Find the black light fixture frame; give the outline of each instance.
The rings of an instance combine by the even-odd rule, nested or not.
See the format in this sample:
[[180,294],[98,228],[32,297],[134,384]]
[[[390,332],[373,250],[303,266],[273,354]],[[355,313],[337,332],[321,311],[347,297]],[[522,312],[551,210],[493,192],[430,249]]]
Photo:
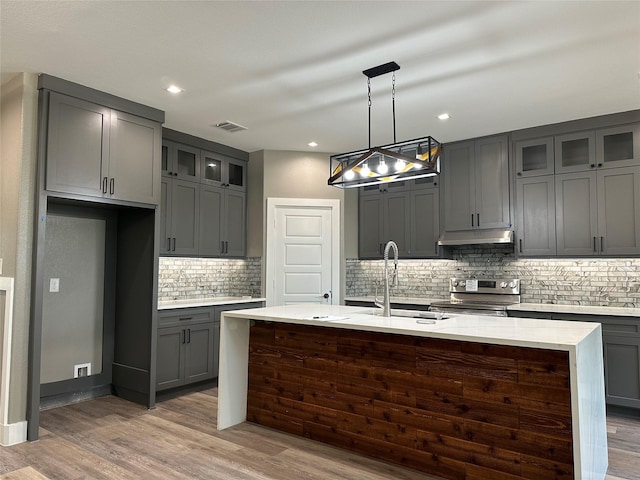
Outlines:
[[[397,71],[401,67],[395,62],[389,62],[361,71],[367,77],[368,95],[368,123],[369,145],[368,150],[362,150],[330,156],[330,177],[327,185],[343,188],[347,188],[384,183],[435,176],[440,173],[440,156],[442,145],[430,136],[398,143],[396,139],[395,104],[395,72],[393,79],[392,101],[393,133],[394,144],[371,148],[371,96],[370,79]],[[392,173],[375,173],[371,170],[364,175],[362,166],[373,158],[378,158],[381,163],[388,159],[403,162],[408,166]],[[354,178],[349,180],[345,178],[345,173],[352,171]],[[406,153],[412,151],[412,156]]]

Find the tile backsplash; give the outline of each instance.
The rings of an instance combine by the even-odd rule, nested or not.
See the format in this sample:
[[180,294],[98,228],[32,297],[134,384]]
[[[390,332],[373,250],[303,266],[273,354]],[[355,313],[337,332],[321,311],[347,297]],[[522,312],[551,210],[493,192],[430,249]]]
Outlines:
[[[392,295],[409,297],[448,298],[448,278],[459,276],[492,277],[512,277],[521,279],[521,302],[602,306],[631,307],[640,308],[640,259],[635,258],[563,259],[516,259],[511,251],[505,247],[456,248],[452,260],[399,260],[399,286],[393,289]],[[348,259],[346,266],[346,296],[372,296],[378,286],[378,295],[382,297],[384,261],[380,260],[368,260]]]
[[[630,307],[640,308],[640,258],[516,259],[508,247],[467,247],[454,250],[453,258],[446,260],[399,260],[399,286],[392,290],[392,295],[441,299],[448,298],[448,279],[457,276],[494,277],[513,277],[521,279],[521,302]],[[217,296],[261,296],[261,277],[262,259],[258,257],[243,259],[222,259],[161,257],[159,272],[159,300],[188,299]],[[383,260],[346,259],[346,297],[373,295],[377,286],[379,296],[382,296]]]
[[261,297],[261,258],[233,259],[199,258],[167,257],[160,257],[159,265],[158,292],[159,301],[179,299],[196,299],[204,297],[244,296]]

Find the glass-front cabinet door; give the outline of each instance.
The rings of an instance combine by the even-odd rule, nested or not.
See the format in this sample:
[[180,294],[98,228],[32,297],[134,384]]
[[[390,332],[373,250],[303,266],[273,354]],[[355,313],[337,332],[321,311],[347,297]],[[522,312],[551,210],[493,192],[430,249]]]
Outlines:
[[621,126],[596,130],[596,158],[598,162],[597,168],[605,168],[635,166],[640,165],[640,124],[632,124]]
[[517,178],[531,177],[552,174],[554,173],[554,156],[553,137],[548,137],[519,141],[515,145],[516,171]]
[[221,186],[223,182],[222,161],[216,154],[210,152],[202,151],[201,157],[202,167],[202,175],[201,179],[203,183],[219,186]]
[[230,188],[231,190],[242,191],[246,191],[246,165],[244,162],[235,160],[222,154],[205,151],[201,152],[201,182],[215,186]]
[[241,191],[245,191],[246,187],[246,164],[243,162],[238,162],[231,160],[227,160],[226,164],[227,182],[227,187],[234,190]]
[[200,150],[196,148],[185,145],[178,144],[168,140],[163,140],[162,147],[162,175],[189,181],[199,182],[200,154]]
[[595,142],[595,131],[586,131],[557,136],[555,136],[555,173],[569,173],[589,170],[596,168]]

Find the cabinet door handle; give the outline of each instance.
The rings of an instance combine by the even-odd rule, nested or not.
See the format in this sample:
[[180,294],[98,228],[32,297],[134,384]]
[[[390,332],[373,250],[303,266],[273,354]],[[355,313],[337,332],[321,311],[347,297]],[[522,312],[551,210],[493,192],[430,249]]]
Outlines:
[[519,253],[522,253],[523,250],[522,245],[522,239],[519,239]]
[[517,176],[522,176],[522,172],[517,172]]
[[480,218],[479,213],[476,214],[477,220],[477,227],[480,227]]
[[182,332],[182,344],[185,344],[186,342],[186,329],[183,329]]
[[113,195],[115,190],[115,179],[112,177],[110,180],[110,195]]
[[603,167],[603,163],[599,163],[597,164],[598,168],[599,168]]
[[167,251],[171,251],[171,237],[167,237],[167,241],[166,248]]
[[190,329],[187,329],[187,342],[185,343],[190,343]]
[[228,241],[225,241],[225,253],[228,253],[229,249],[228,251]]
[[172,239],[172,251],[174,251],[175,253],[176,247],[176,239],[174,236]]
[[590,168],[595,168],[595,164],[590,164]]
[[471,225],[473,228],[474,224],[474,216],[475,215],[471,214],[471,224],[473,225]]
[[103,177],[102,188],[102,193],[105,194],[107,193],[107,187],[108,179],[105,175],[105,177]]
[[223,241],[221,241],[221,246],[220,253],[223,254],[224,254],[225,242]]
[[439,254],[438,251],[439,248],[438,241],[436,241],[434,243],[435,245],[434,249],[436,257]]
[[593,248],[594,252],[597,252],[596,238],[594,235],[593,240]]
[[192,320],[193,317],[179,317],[179,321],[185,321]]
[[603,252],[604,250],[604,238],[602,235],[600,238],[600,251]]

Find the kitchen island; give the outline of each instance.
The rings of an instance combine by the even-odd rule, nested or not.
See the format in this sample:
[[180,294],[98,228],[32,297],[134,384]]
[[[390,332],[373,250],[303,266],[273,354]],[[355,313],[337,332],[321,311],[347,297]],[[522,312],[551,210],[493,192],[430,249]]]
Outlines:
[[294,305],[225,312],[222,317],[218,412],[218,429],[224,429],[247,420],[448,478],[457,479],[504,478],[556,478],[603,479],[607,468],[607,456],[601,330],[598,323],[564,322],[529,319],[460,315],[441,320],[375,316],[370,308],[320,305]]

